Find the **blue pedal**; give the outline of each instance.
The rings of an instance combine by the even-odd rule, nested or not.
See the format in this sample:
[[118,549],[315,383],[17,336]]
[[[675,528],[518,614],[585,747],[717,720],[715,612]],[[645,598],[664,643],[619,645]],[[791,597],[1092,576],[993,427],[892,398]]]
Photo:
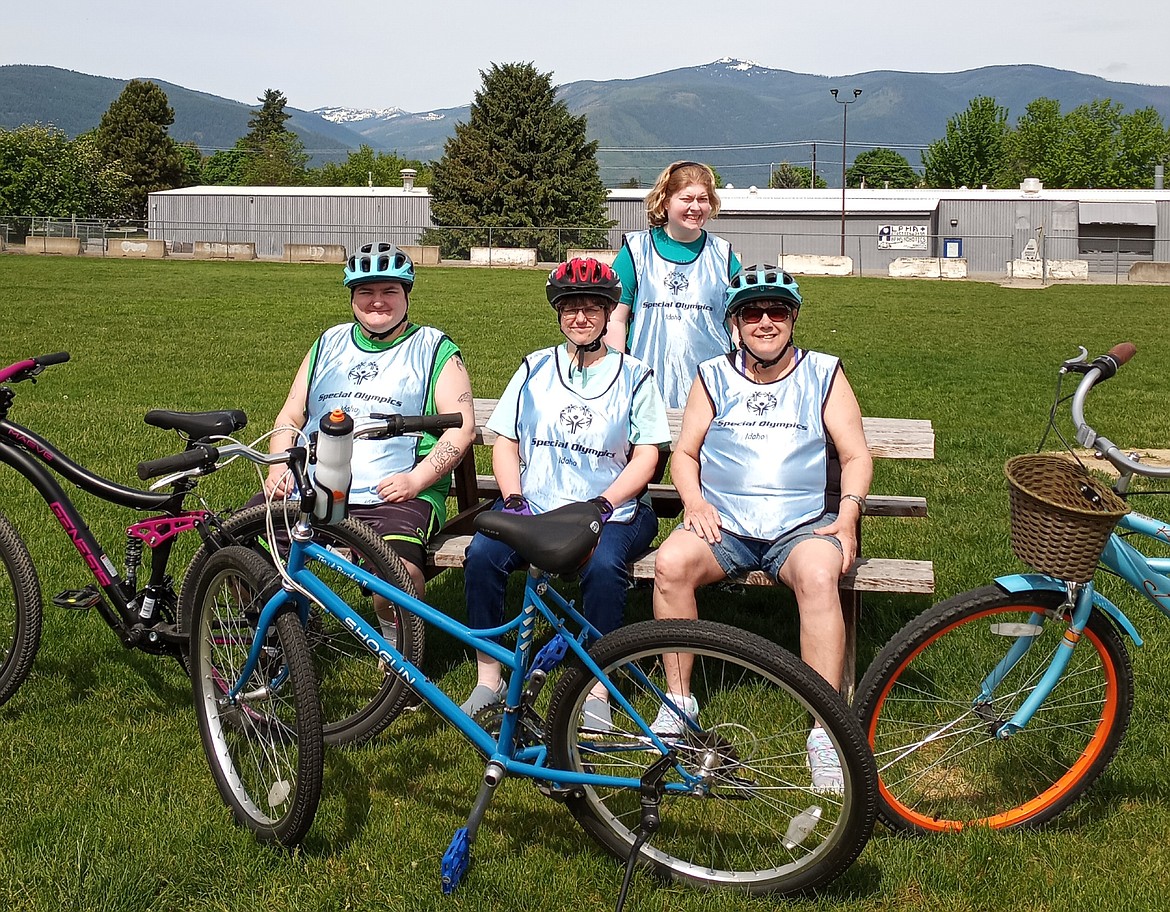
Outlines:
[[541,649],[534,659],[529,672],[540,670],[547,672],[556,667],[564,658],[568,651],[568,644],[562,635],[558,634]]
[[470,844],[467,828],[463,827],[457,830],[441,861],[441,878],[442,892],[446,895],[450,895],[458,886],[468,867],[470,855]]

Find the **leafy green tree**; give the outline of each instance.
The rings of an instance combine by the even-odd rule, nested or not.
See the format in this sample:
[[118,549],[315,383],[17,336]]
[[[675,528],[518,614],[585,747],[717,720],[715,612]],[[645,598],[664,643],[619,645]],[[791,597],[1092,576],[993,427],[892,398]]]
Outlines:
[[429,164],[402,158],[394,153],[375,152],[369,145],[362,144],[358,150],[349,152],[345,161],[340,163],[328,162],[319,168],[311,170],[307,176],[307,183],[316,186],[397,186],[402,186],[401,169],[410,168],[417,170],[416,185],[430,187],[434,175]]
[[226,186],[236,186],[245,184],[243,178],[245,166],[250,154],[238,147],[231,149],[217,150],[210,156],[203,160],[201,169],[203,181],[207,185]]
[[425,232],[424,243],[439,243],[445,256],[465,256],[471,246],[488,243],[487,226],[516,226],[516,230],[492,232],[491,243],[496,246],[535,247],[541,260],[560,260],[567,246],[595,247],[605,239],[600,230],[609,226],[605,210],[606,190],[599,176],[596,158],[597,142],[586,140],[586,117],[572,115],[565,104],[556,100],[550,74],[541,74],[529,63],[494,64],[482,74],[483,84],[472,103],[468,122],[456,124],[454,135],[447,140],[442,158],[434,167],[431,215],[438,228]]
[[846,182],[848,187],[860,187],[864,181],[865,187],[876,188],[909,189],[920,185],[921,179],[904,156],[892,149],[879,147],[859,153],[850,167],[846,170]]
[[1005,161],[1007,137],[1010,130],[1007,121],[1007,111],[988,96],[980,96],[972,99],[965,111],[950,118],[947,124],[944,138],[930,144],[922,156],[925,173],[925,185],[931,187],[954,188],[961,186],[993,185],[1002,172]]
[[268,89],[260,99],[261,105],[249,120],[249,132],[237,142],[236,148],[248,154],[237,175],[239,184],[266,186],[295,186],[304,184],[306,167],[309,158],[299,137],[287,128],[286,123],[291,117],[284,109],[287,103],[285,96],[277,90]]
[[[117,165],[105,159],[92,134],[84,134],[71,141],[56,127],[37,124],[22,126],[14,130],[0,129],[0,211],[7,216],[32,216],[106,218],[126,218],[128,202],[128,177]],[[17,238],[27,233],[28,223],[21,217],[12,228]]]
[[1007,158],[1001,183],[1009,187],[1028,177],[1038,177],[1050,188],[1139,188],[1152,186],[1154,166],[1165,161],[1170,151],[1170,138],[1157,111],[1146,107],[1127,115],[1120,106],[1107,99],[1098,99],[1062,115],[1058,101],[1040,98],[1030,103],[1009,137]]
[[129,179],[128,197],[130,218],[145,219],[148,197],[150,192],[183,186],[184,164],[176,142],[167,132],[174,119],[174,113],[163,90],[153,82],[132,79],[103,115],[94,135],[97,147],[108,161],[116,163]]
[[298,186],[304,184],[309,156],[304,151],[303,145],[297,134],[286,132],[273,134],[265,139],[260,147],[247,149],[240,178],[242,184],[250,186]]
[[770,179],[769,187],[775,189],[822,189],[827,188],[827,182],[817,174],[814,187],[813,174],[811,168],[803,166],[795,166],[786,161],[773,168]]
[[197,147],[191,142],[185,142],[178,145],[178,150],[183,163],[183,177],[181,186],[191,186],[204,184],[203,169],[203,158]]

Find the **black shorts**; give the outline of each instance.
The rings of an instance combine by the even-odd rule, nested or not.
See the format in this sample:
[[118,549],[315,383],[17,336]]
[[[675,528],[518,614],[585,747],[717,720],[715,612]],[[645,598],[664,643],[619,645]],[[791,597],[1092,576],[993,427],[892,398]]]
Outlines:
[[[369,525],[403,561],[420,568],[426,566],[426,544],[438,530],[437,519],[433,505],[424,499],[417,498],[404,502],[363,505],[349,504],[348,515]],[[250,507],[266,502],[263,493],[252,497],[246,506]]]

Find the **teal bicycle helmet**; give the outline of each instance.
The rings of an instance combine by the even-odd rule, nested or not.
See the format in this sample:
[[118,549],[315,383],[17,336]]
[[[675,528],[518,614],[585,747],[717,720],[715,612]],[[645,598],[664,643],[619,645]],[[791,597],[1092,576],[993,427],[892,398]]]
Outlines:
[[378,281],[393,281],[402,284],[408,293],[412,289],[415,277],[413,263],[410,257],[403,251],[393,244],[382,242],[363,245],[355,254],[350,256],[344,269],[344,283],[346,287],[351,288],[364,283]]
[[[725,320],[728,325],[742,307],[753,301],[770,300],[785,303],[797,309],[801,306],[802,300],[797,283],[791,275],[771,265],[752,265],[743,268],[731,281],[726,292],[726,306]],[[762,358],[753,351],[741,336],[738,347],[754,359],[757,368],[766,369],[780,362],[793,346],[793,339],[791,335],[779,354],[769,359]],[[795,323],[795,309],[793,317]]]
[[791,275],[771,265],[752,265],[743,268],[731,281],[726,292],[726,315],[729,319],[748,302],[762,299],[779,300],[800,307],[802,300],[797,282]]

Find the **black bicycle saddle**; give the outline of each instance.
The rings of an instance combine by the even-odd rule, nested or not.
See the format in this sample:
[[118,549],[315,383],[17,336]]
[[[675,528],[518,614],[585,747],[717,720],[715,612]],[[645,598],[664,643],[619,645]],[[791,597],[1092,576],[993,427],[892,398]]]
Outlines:
[[193,440],[199,440],[212,436],[227,436],[247,426],[247,419],[245,413],[239,409],[198,412],[187,412],[155,409],[147,412],[144,419],[146,424],[165,430],[178,430]]
[[474,523],[477,530],[512,547],[527,562],[549,573],[559,575],[571,574],[580,569],[593,553],[599,539],[602,525],[600,509],[590,501],[569,504],[537,516],[510,514],[495,510],[482,512],[475,517]]

